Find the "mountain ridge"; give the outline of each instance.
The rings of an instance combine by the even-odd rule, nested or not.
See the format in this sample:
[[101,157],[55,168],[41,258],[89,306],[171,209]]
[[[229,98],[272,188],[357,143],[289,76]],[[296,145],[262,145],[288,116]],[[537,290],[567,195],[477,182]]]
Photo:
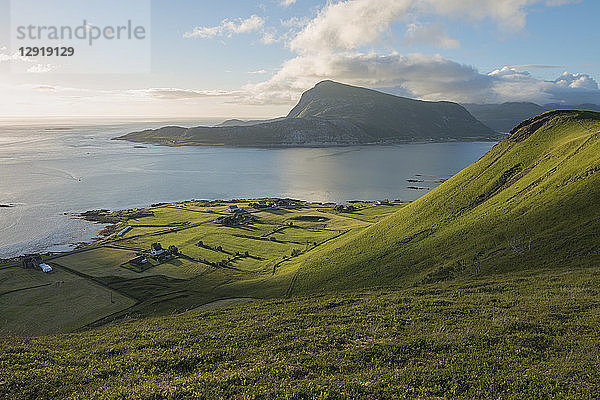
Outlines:
[[508,132],[524,120],[543,113],[547,111],[558,110],[577,110],[600,111],[600,105],[590,104],[569,105],[561,104],[547,104],[541,105],[531,102],[506,102],[498,104],[462,104],[473,116],[490,128],[498,132]]
[[256,121],[229,120],[216,127],[196,127],[192,128],[168,127],[126,134],[114,139],[173,146],[194,145],[198,146],[215,145],[253,147],[333,146],[340,145],[389,144],[415,141],[482,140],[497,140],[499,136],[492,130],[477,120],[463,107],[458,104],[449,102],[429,102],[398,97],[373,90],[324,80],[303,94],[297,106],[292,109],[287,117]]

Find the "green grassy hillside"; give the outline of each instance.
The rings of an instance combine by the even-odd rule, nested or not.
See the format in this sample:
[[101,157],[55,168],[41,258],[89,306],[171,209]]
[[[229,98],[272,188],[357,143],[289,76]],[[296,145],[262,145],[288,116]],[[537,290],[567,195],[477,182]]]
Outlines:
[[488,275],[520,270],[599,265],[600,258],[600,114],[592,112],[559,111],[547,113],[524,122],[512,132],[509,138],[499,143],[481,159],[430,193],[377,224],[361,231],[346,236],[298,260],[298,264],[287,268],[299,268],[291,294],[392,284],[407,286],[420,283],[441,281],[463,276]]

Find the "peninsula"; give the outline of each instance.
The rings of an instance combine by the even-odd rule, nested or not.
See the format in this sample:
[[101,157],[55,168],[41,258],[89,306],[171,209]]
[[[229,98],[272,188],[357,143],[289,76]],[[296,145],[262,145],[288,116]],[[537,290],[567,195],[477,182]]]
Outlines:
[[500,135],[476,119],[461,105],[450,102],[429,102],[395,96],[374,90],[347,85],[330,81],[323,81],[303,94],[299,102],[286,117],[269,120],[253,121],[229,120],[218,126],[188,128],[172,126],[126,134],[115,139],[135,142],[174,146],[213,146],[217,145],[247,147],[299,147],[405,143],[417,141],[459,141],[498,140]]

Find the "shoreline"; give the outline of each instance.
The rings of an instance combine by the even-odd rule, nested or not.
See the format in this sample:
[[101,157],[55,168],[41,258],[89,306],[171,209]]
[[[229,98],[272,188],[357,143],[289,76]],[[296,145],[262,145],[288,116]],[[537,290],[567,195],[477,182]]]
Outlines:
[[134,140],[128,139],[122,136],[111,138],[110,140],[158,146],[175,148],[180,147],[200,147],[204,148],[209,147],[239,149],[261,149],[266,150],[289,149],[320,149],[337,148],[360,147],[389,146],[393,146],[413,144],[457,143],[499,143],[507,137],[499,135],[498,137],[466,138],[461,139],[457,138],[429,139],[388,141],[384,142],[354,143],[340,143],[336,142],[283,144],[259,145],[253,145],[214,143],[195,143],[191,142],[181,143],[175,143],[171,140],[159,141],[150,141]]

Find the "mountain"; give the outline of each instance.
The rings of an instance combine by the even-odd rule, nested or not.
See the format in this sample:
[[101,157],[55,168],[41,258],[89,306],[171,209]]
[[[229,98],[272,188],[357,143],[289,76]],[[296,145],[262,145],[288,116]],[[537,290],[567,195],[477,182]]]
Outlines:
[[496,145],[482,158],[428,194],[377,224],[324,246],[298,260],[298,270],[292,294],[385,285],[407,286],[468,276],[487,276],[513,271],[571,268],[600,265],[600,178],[600,113],[576,111],[552,111],[527,120],[511,131],[510,136]]
[[396,140],[409,140],[413,138],[431,139],[494,136],[492,132],[486,128],[461,106],[451,102],[429,102],[400,97],[368,89],[355,87],[325,80],[303,94],[299,102],[288,114],[287,118],[318,118],[328,120],[341,120],[348,121],[357,126],[374,138]]
[[332,121],[314,118],[303,118],[301,119],[281,119],[250,125],[184,128],[172,126],[163,128],[132,133],[116,138],[118,140],[174,146],[211,146],[215,145],[249,147],[294,146],[321,146],[341,144],[346,145],[351,145],[369,142],[370,137],[356,126],[348,122],[341,120]]
[[220,127],[244,126],[250,126],[257,125],[262,123],[273,122],[283,119],[284,118],[278,118],[280,119],[260,120],[245,120],[233,119],[227,120],[216,126]]
[[600,112],[600,105],[597,104],[587,103],[576,105],[569,105],[554,103],[549,104],[545,104],[544,107],[548,110],[562,109],[569,110],[583,110]]
[[509,102],[501,104],[463,104],[464,107],[477,119],[492,129],[498,132],[508,132],[522,121],[547,111],[548,109],[534,103],[526,102]]
[[304,93],[300,101],[287,117],[264,121],[250,121],[230,120],[216,127],[205,127],[185,128],[173,126],[127,134],[115,139],[174,146],[191,145],[216,145],[260,147],[281,146],[316,146],[400,143],[410,141],[483,140],[493,140],[497,138],[497,134],[477,120],[462,106],[449,102],[427,102],[398,97],[373,90],[355,87],[325,80]]
[[571,105],[559,104],[546,104],[542,106],[531,102],[509,102],[500,104],[463,104],[464,107],[477,119],[492,129],[498,132],[508,132],[524,120],[538,115],[546,111],[559,110],[577,110],[600,111],[600,105],[590,104]]

